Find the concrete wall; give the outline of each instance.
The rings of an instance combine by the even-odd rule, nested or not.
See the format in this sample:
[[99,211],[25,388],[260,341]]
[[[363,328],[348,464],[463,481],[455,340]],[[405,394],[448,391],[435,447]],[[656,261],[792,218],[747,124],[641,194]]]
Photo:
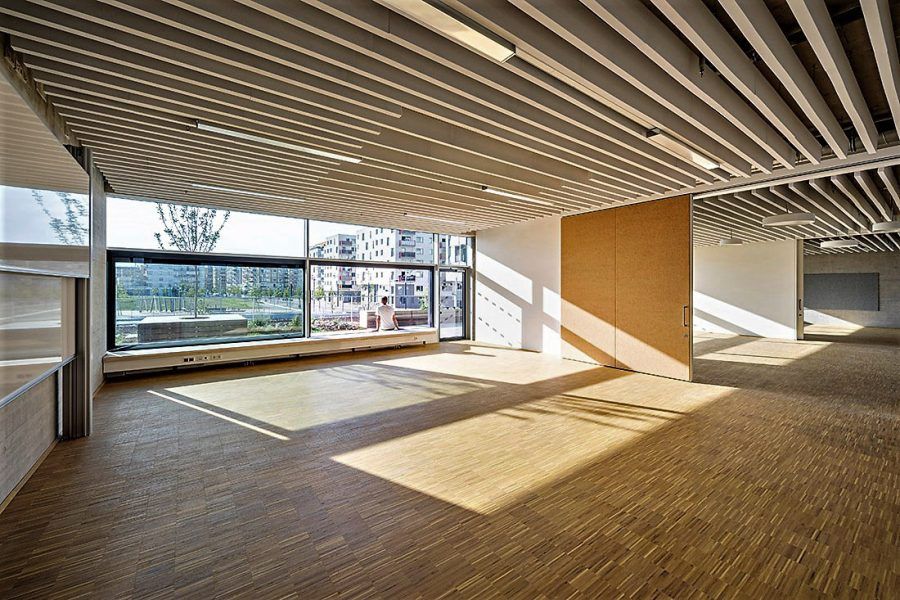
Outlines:
[[91,395],[97,392],[104,380],[102,368],[102,359],[106,349],[107,338],[106,299],[107,256],[106,231],[106,196],[102,177],[98,169],[92,166],[90,179],[91,257],[90,296],[90,344],[89,361],[90,367],[89,390]]
[[879,273],[879,311],[818,309],[805,309],[806,322],[818,324],[853,325],[872,327],[900,328],[900,252],[862,252],[851,253],[805,256],[804,273]]
[[57,403],[56,376],[51,376],[14,399],[0,408],[0,470],[0,508],[2,508],[9,496],[50,448],[56,439],[57,423],[56,409]]
[[797,306],[800,261],[796,240],[787,240],[778,242],[745,244],[738,246],[696,247],[694,253],[694,327],[699,330],[720,333],[730,333],[787,339],[798,339]]
[[475,313],[475,336],[476,341],[559,355],[560,349],[560,217],[548,217],[541,219],[477,232],[476,242]]

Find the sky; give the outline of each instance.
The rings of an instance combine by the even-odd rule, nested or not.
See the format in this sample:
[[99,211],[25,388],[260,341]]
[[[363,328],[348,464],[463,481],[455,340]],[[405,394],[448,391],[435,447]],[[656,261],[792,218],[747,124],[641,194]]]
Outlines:
[[[220,253],[263,255],[293,257],[305,254],[303,239],[304,231],[302,220],[276,216],[231,211],[229,221],[222,230],[221,237],[213,252]],[[107,243],[110,248],[121,247],[148,249],[160,249],[153,233],[163,231],[157,211],[157,203],[109,197],[107,208]],[[362,228],[358,226],[316,221],[310,221],[311,242],[315,243],[337,233],[354,233]]]
[[[49,218],[38,203],[34,200],[31,189],[0,186],[0,242],[13,243],[60,244],[60,242],[51,228]],[[46,207],[54,216],[62,218],[65,214],[62,203],[57,199],[57,193],[44,191],[42,195]],[[86,195],[72,194],[86,205],[88,200]],[[87,224],[86,217],[83,224]]]
[[[284,217],[232,211],[229,220],[222,230],[220,239],[213,252],[219,253],[299,257],[305,253],[303,220]],[[162,225],[157,212],[157,203],[110,197],[107,204],[107,243],[109,248],[132,248],[158,251],[159,246],[154,236],[156,232],[162,232]],[[30,189],[0,186],[0,242],[59,244],[58,239],[50,227],[48,217],[34,200]],[[314,244],[338,233],[355,234],[367,228],[361,226],[310,220],[310,243]],[[64,216],[62,204],[57,200],[55,192],[42,192],[45,206],[57,217]],[[87,204],[89,199],[84,195],[74,195]]]

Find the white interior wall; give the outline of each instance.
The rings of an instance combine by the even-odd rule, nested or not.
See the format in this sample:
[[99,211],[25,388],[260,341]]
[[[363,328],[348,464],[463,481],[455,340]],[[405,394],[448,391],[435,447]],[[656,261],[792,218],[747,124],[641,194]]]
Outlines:
[[479,231],[476,240],[475,315],[475,339],[481,342],[560,355],[560,218],[555,216],[512,225]]
[[768,243],[753,243],[736,246],[697,247],[694,251],[694,327],[699,330],[720,333],[729,333],[787,339],[802,337],[802,331],[798,331],[797,308],[798,304],[800,257],[795,239]]

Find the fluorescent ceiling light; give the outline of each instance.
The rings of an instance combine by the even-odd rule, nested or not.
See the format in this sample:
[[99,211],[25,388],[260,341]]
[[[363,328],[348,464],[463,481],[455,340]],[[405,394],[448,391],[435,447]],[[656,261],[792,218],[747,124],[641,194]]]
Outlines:
[[894,221],[889,221],[877,223],[874,224],[872,228],[872,232],[883,233],[900,232],[900,220],[892,220]]
[[821,242],[820,245],[821,248],[846,248],[855,247],[859,246],[859,241],[850,239],[840,239],[836,240],[829,240]]
[[531,197],[482,185],[481,187],[482,191],[496,195],[510,198],[532,203],[549,206],[553,206],[553,203]]
[[404,216],[415,219],[447,223],[465,225],[467,222],[462,221],[447,219],[443,218],[420,215],[409,213],[404,213]]
[[515,47],[464,16],[434,0],[378,0],[381,4],[438,33],[452,39],[478,53],[497,62],[504,62],[516,54]]
[[720,246],[728,246],[741,245],[743,244],[743,240],[733,237],[727,238],[722,238],[718,241]]
[[816,218],[815,214],[806,212],[799,212],[797,213],[787,213],[766,217],[762,221],[762,226],[767,227],[778,227],[804,225],[808,225],[814,223]]
[[664,148],[685,159],[707,170],[713,170],[721,167],[720,163],[717,162],[663,131],[658,128],[653,128],[647,131],[647,138]]
[[190,186],[196,189],[220,192],[270,199],[284,200],[298,202],[304,202],[305,200],[300,198],[284,196],[252,191],[235,189],[231,188],[194,183]]
[[298,151],[317,156],[345,162],[355,163],[359,163],[363,160],[357,157],[349,156],[281,141],[225,128],[219,127],[198,121],[196,126],[198,130],[211,132],[232,137],[266,144],[282,148]]

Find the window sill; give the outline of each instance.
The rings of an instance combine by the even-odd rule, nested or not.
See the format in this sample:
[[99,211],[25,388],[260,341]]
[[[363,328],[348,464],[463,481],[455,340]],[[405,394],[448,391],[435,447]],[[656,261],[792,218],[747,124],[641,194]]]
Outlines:
[[146,370],[208,365],[303,356],[438,342],[438,333],[436,328],[416,328],[397,331],[341,333],[300,338],[274,339],[174,347],[108,351],[103,360],[103,370],[106,375],[123,374]]

